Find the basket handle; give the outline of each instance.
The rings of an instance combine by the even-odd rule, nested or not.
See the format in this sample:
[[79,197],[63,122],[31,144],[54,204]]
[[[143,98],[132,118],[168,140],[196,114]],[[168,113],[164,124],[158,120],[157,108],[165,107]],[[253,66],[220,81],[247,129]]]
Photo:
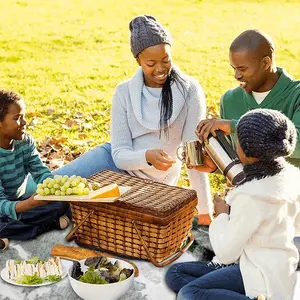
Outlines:
[[66,237],[65,240],[69,242],[73,240],[75,234],[79,228],[87,219],[89,217],[94,213],[94,210],[92,210],[76,225],[77,226],[73,228]]
[[194,237],[192,232],[190,231],[189,235],[188,236],[190,240],[185,246],[181,246],[176,252],[172,254],[164,260],[160,262],[158,262],[154,259],[147,246],[145,242],[142,237],[140,232],[136,225],[135,221],[133,219],[132,223],[137,233],[145,251],[146,251],[148,258],[154,266],[159,267],[163,267],[171,263],[177,259],[191,246],[194,241]]

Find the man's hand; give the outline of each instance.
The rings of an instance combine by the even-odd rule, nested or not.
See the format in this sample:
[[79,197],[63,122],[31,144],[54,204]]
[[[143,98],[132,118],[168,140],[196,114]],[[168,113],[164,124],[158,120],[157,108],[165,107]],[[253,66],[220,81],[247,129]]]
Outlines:
[[229,214],[230,208],[230,207],[226,202],[226,201],[221,198],[218,194],[215,194],[214,197],[213,201],[214,207],[214,216],[216,217],[222,213],[224,213]]
[[213,118],[211,119],[202,120],[198,125],[196,129],[196,134],[198,137],[201,143],[208,143],[208,136],[210,132],[215,138],[216,136],[216,130],[222,130],[225,135],[229,135],[231,132],[230,126],[231,124],[231,120],[228,120],[220,119]]
[[164,151],[160,149],[153,149],[151,150],[147,150],[146,153],[146,160],[147,162],[152,164],[155,168],[162,171],[166,171],[176,162],[169,154]]

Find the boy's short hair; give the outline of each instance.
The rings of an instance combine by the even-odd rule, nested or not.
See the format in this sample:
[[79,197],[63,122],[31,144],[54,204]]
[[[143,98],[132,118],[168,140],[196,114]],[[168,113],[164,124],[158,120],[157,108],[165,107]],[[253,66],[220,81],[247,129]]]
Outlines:
[[16,102],[21,100],[22,99],[21,95],[20,95],[13,91],[1,90],[0,91],[0,121],[3,121],[5,117],[5,116],[8,112],[9,106]]

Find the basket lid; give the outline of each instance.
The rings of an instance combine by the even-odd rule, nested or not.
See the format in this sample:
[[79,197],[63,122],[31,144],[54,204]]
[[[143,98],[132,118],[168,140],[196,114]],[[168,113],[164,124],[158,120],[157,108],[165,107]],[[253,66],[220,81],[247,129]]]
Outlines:
[[159,183],[151,180],[143,179],[128,175],[108,170],[104,170],[89,177],[89,181],[96,182],[103,186],[110,184],[115,183],[121,186],[131,186],[130,190],[118,198],[116,202],[109,204],[110,205],[116,205],[124,208],[158,217],[166,217],[174,213],[197,198],[196,190],[182,188]]

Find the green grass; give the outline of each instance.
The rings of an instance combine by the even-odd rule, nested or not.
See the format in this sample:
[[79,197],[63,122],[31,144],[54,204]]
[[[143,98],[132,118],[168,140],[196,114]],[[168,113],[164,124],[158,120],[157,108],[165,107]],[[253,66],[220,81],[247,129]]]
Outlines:
[[[300,78],[300,36],[298,32],[300,25],[299,11],[300,5],[299,1],[239,1],[153,0],[149,1],[133,0],[122,1],[110,0],[54,0],[48,1],[34,0],[22,1],[6,0],[0,2],[0,76],[1,88],[16,90],[25,97],[29,119],[38,114],[39,122],[31,132],[37,140],[44,140],[47,136],[68,137],[70,146],[73,140],[78,140],[79,132],[88,134],[87,147],[73,145],[73,149],[84,151],[109,139],[110,103],[115,86],[121,81],[130,77],[137,70],[137,65],[130,52],[128,23],[135,15],[147,13],[156,16],[160,22],[168,28],[173,37],[173,55],[175,63],[185,72],[196,77],[201,83],[206,93],[209,113],[217,114],[219,99],[226,90],[236,85],[228,59],[228,49],[232,40],[242,31],[251,28],[257,28],[265,31],[273,37],[277,48],[277,64],[285,67],[294,77]],[[68,119],[72,119],[77,112],[83,112],[83,124],[88,123],[92,125],[92,129],[79,125],[67,130],[62,126]],[[55,110],[51,116],[47,112],[50,107]]]

